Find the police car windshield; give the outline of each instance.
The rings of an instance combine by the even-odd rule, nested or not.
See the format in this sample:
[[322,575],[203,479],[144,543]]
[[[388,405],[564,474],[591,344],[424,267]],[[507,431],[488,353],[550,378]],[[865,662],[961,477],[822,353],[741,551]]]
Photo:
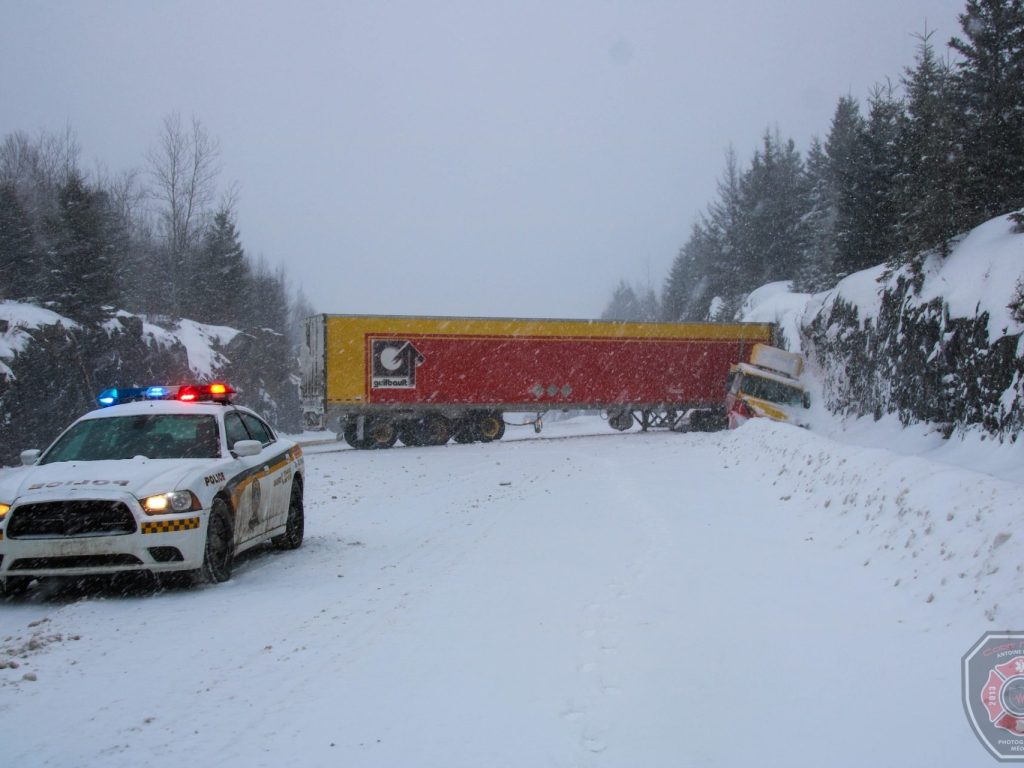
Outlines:
[[60,437],[41,459],[40,464],[70,461],[86,461],[128,459],[138,456],[154,459],[215,458],[220,456],[220,443],[216,417],[209,415],[146,414],[140,415],[87,419],[76,424]]

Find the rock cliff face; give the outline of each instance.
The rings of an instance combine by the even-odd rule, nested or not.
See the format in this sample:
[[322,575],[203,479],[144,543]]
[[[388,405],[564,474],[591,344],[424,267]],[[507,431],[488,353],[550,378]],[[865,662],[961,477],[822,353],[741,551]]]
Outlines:
[[832,291],[810,298],[800,323],[803,345],[813,369],[821,376],[825,398],[831,410],[855,415],[895,413],[905,422],[924,421],[940,424],[947,430],[977,425],[994,434],[1015,439],[1024,424],[1024,329],[1011,308],[1018,280],[1024,272],[1024,234],[1017,233],[1009,217],[998,218],[979,227],[960,241],[947,258],[931,255],[918,275],[906,269],[887,275],[881,267],[850,276]]

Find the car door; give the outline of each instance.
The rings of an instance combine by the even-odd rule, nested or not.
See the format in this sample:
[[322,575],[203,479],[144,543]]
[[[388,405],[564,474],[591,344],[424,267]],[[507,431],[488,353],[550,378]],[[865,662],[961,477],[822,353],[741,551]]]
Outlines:
[[263,533],[285,524],[290,483],[291,463],[284,449],[271,428],[261,419],[252,414],[242,412],[241,418],[252,439],[259,440],[264,447],[260,455],[263,461],[260,477],[263,523]]
[[[266,522],[269,498],[265,498],[264,490],[269,491],[269,486],[264,478],[268,455],[266,447],[259,453],[253,456],[235,456],[236,467],[229,485],[232,504],[235,514],[235,544],[240,544],[263,535],[267,529]],[[251,435],[242,418],[244,414],[238,411],[232,411],[224,415],[225,432],[229,448],[241,440],[260,439]]]

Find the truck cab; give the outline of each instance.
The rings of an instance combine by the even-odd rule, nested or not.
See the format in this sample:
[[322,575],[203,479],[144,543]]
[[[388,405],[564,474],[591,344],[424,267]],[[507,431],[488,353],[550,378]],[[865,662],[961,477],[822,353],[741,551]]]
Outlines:
[[809,398],[800,379],[804,361],[800,355],[758,343],[752,351],[749,363],[739,363],[731,366],[727,384],[725,403],[730,429],[736,428],[751,418],[764,417],[777,421],[806,426],[806,410],[809,406]]

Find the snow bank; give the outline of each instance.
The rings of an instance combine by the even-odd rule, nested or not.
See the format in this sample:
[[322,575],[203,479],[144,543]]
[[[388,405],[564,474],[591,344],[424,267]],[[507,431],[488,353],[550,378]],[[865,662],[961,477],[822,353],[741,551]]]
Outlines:
[[943,299],[948,306],[951,317],[972,318],[987,312],[989,316],[989,340],[993,341],[1007,335],[1015,335],[1024,331],[1024,326],[1014,320],[1008,307],[1012,299],[1017,281],[1024,275],[1024,234],[1014,232],[1015,225],[1007,215],[990,220],[971,231],[944,261],[936,256],[926,263],[926,278],[919,297],[922,304],[937,298]]
[[[742,473],[758,475],[777,497],[796,508],[817,510],[825,526],[840,534],[835,546],[864,552],[863,566],[889,582],[889,587],[909,592],[913,600],[926,605],[938,603],[948,606],[935,614],[974,618],[987,623],[1013,624],[1024,610],[1024,560],[1018,522],[1024,514],[1019,470],[1010,482],[916,456],[900,456],[887,449],[840,444],[819,435],[761,419],[747,422],[723,448]],[[970,443],[950,444],[943,458],[949,461],[970,452]],[[1011,456],[1006,450],[989,454],[1020,463],[1021,451]],[[889,430],[884,425],[874,433],[876,440]],[[838,529],[829,520],[845,520]]]
[[187,349],[190,369],[202,380],[207,380],[215,376],[215,371],[223,369],[229,361],[220,353],[214,350],[214,345],[224,347],[240,332],[230,327],[209,325],[183,319],[172,334]]
[[143,336],[162,348],[168,348],[180,343],[186,349],[190,370],[201,380],[208,380],[215,377],[217,371],[222,370],[229,361],[215,347],[225,347],[240,331],[230,327],[205,324],[186,319],[181,320],[171,329],[146,321],[143,317],[119,310],[113,320],[107,322],[105,328],[109,331],[120,330],[119,319],[136,318],[142,321],[142,330]]
[[77,323],[52,311],[35,305],[11,301],[0,301],[0,377],[7,378],[12,377],[13,373],[6,363],[17,353],[24,349],[30,338],[28,331],[52,325],[60,324],[69,328],[78,328]]
[[791,281],[780,281],[767,284],[753,291],[746,299],[738,312],[737,319],[744,322],[774,323],[783,331],[788,350],[800,353],[800,324],[808,303],[811,298],[810,294],[793,292]]

